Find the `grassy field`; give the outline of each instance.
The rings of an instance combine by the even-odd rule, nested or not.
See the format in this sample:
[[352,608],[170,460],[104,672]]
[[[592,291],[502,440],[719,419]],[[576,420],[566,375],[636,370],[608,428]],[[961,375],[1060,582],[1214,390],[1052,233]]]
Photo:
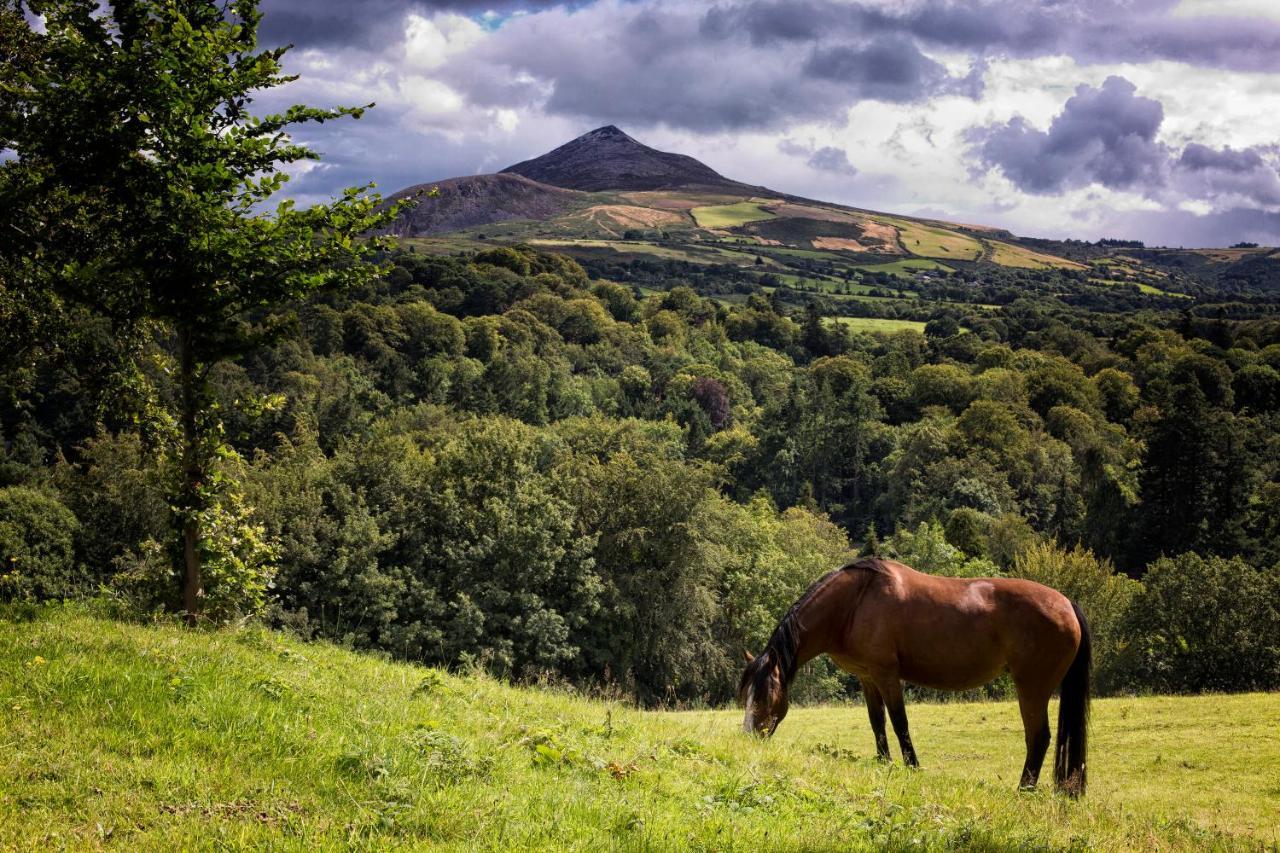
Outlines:
[[691,212],[699,227],[721,229],[739,226],[750,222],[775,218],[773,214],[765,210],[757,203],[748,201],[726,204],[693,208]]
[[957,232],[915,221],[886,217],[875,217],[876,221],[891,225],[898,229],[901,241],[906,250],[912,254],[923,257],[940,258],[950,258],[960,260],[976,260],[982,253],[982,244],[973,238]]
[[852,268],[869,272],[884,272],[901,277],[909,277],[917,272],[927,270],[950,271],[950,268],[936,261],[918,258],[914,258],[880,264],[859,265]]
[[1058,257],[1040,253],[1015,245],[993,240],[989,241],[993,251],[991,261],[1001,266],[1030,269],[1047,269],[1052,268],[1075,269],[1086,269],[1084,265]]
[[0,849],[303,849],[376,848],[623,850],[928,849],[1247,849],[1276,844],[1280,794],[1280,696],[1114,699],[1095,703],[1089,795],[1077,803],[1047,792],[1016,794],[1022,735],[1011,703],[911,706],[913,736],[925,769],[915,772],[875,762],[864,710],[851,706],[793,710],[773,740],[762,742],[740,734],[738,711],[650,713],[553,689],[515,689],[481,675],[454,676],[251,628],[194,633],[168,626],[138,626],[90,617],[76,608],[0,615]]
[[836,316],[827,318],[831,322],[841,324],[856,332],[894,332],[906,330],[911,330],[923,333],[926,322],[897,319]]

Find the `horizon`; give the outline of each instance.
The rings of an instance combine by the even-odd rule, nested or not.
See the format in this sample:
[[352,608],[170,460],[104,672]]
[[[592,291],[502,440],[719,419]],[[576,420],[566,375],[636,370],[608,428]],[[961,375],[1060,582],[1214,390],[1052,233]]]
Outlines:
[[659,0],[558,3],[374,0],[358,4],[265,0],[262,44],[295,44],[285,64],[302,79],[262,99],[261,107],[378,103],[361,122],[307,129],[300,137],[323,154],[322,162],[297,174],[285,193],[303,203],[328,198],[345,186],[373,181],[385,196],[412,184],[493,172],[547,152],[595,128],[612,124],[651,148],[690,155],[729,178],[800,196],[899,214],[1007,228],[1020,235],[1064,239],[1138,239],[1151,245],[1215,247],[1242,242],[1280,244],[1280,141],[1268,117],[1280,109],[1280,10],[1260,0],[1084,0],[1057,2],[918,0],[905,6],[876,0],[812,0],[801,7],[762,0],[688,4]]

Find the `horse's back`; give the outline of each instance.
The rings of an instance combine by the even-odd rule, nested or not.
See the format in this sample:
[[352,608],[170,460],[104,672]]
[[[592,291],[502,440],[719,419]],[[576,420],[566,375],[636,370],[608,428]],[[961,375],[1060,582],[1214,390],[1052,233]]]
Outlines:
[[1006,664],[1017,674],[1024,664],[1030,668],[1047,659],[1070,661],[1080,641],[1080,630],[1071,602],[1062,593],[1030,580],[1003,577],[959,578],[929,575],[892,560],[877,560],[870,568],[881,574],[873,583],[876,602],[894,638],[895,653],[908,679],[929,686],[954,689],[981,684]]

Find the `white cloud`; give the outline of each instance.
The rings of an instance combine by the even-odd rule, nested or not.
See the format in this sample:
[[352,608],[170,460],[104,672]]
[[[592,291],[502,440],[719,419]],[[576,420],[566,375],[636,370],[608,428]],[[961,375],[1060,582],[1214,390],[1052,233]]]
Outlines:
[[405,19],[403,53],[405,64],[412,69],[433,70],[447,63],[450,58],[467,50],[479,42],[485,35],[485,29],[472,19],[460,15],[444,13],[428,18],[411,12]]

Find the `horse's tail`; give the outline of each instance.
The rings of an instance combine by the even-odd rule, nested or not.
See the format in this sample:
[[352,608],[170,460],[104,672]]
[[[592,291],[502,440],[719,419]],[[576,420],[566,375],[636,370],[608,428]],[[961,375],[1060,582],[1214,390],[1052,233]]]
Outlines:
[[1075,657],[1061,684],[1054,774],[1057,787],[1074,797],[1082,795],[1086,788],[1087,732],[1091,691],[1090,680],[1092,643],[1090,631],[1078,604],[1071,602],[1081,631],[1080,643]]

